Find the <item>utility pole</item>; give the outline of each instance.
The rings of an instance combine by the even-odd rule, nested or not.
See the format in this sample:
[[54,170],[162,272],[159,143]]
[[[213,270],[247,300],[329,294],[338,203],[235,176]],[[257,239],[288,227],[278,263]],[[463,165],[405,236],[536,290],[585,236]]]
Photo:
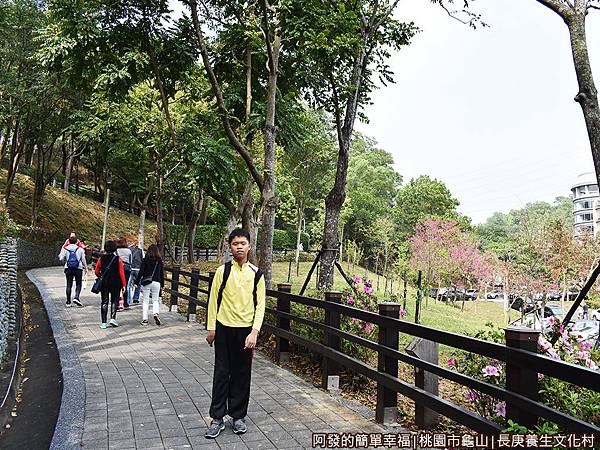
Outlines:
[[112,182],[112,177],[109,172],[106,179],[105,199],[104,212],[104,220],[103,227],[101,244],[100,251],[103,251],[106,238],[107,227],[109,210],[110,202],[110,189]]

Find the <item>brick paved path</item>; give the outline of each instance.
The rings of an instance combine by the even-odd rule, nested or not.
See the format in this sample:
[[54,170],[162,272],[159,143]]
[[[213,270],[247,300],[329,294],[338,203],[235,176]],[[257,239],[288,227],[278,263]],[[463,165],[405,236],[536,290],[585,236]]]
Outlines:
[[205,333],[198,324],[186,322],[182,315],[161,311],[163,326],[140,326],[141,306],[136,306],[116,316],[121,327],[104,330],[99,328],[100,318],[99,297],[88,292],[81,296],[84,308],[64,308],[65,279],[61,267],[31,270],[28,275],[38,286],[46,304],[61,357],[64,379],[63,401],[52,447],[63,450],[73,448],[96,449],[214,449],[311,448],[311,432],[349,432],[382,433],[383,429],[344,406],[331,396],[257,354],[254,361],[247,434],[239,436],[234,435],[229,425],[216,441],[206,440],[203,435],[210,420],[208,416],[213,370],[213,350],[204,341]]

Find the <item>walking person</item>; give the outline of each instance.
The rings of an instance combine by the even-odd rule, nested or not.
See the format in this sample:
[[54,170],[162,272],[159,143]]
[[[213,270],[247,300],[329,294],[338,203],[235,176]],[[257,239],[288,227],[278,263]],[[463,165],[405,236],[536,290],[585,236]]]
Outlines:
[[[128,246],[127,240],[124,238],[122,238],[117,241],[117,254],[120,258],[123,264],[125,277],[125,280],[128,280],[131,274],[132,264],[132,253]],[[128,310],[129,308],[129,293],[126,288],[123,293],[123,309]]]
[[134,288],[134,294],[131,296],[132,302],[129,303],[137,304],[139,303],[140,289],[140,285],[136,283],[141,267],[144,256],[144,251],[136,244],[132,244],[129,248],[132,254],[131,270],[131,274],[128,279],[128,283],[127,288],[128,296],[131,295],[131,289]]
[[215,347],[215,358],[211,404],[209,412],[212,421],[205,435],[206,438],[216,438],[225,427],[224,418],[228,414],[233,420],[232,426],[234,434],[243,434],[248,430],[245,423],[250,395],[251,369],[253,353],[264,316],[265,306],[265,281],[260,270],[248,262],[248,255],[250,248],[250,234],[244,229],[235,229],[229,234],[228,243],[234,260],[219,267],[215,273],[209,298],[207,326],[208,334],[206,339],[209,345]]
[[[66,278],[66,306],[68,307],[74,304],[79,307],[83,306],[80,300],[80,296],[82,288],[83,272],[85,269],[87,272],[87,264],[84,249],[78,243],[76,236],[72,233],[69,239],[68,245],[62,247],[59,256],[59,261],[65,261],[64,270]],[[73,281],[75,281],[76,288],[73,300],[71,300],[72,293]]]
[[148,325],[148,316],[150,296],[152,296],[153,308],[153,318],[157,326],[162,324],[159,316],[160,308],[160,296],[161,290],[164,286],[164,268],[162,258],[158,246],[153,244],[148,249],[147,253],[142,262],[140,270],[135,283],[137,286],[141,285],[142,307],[142,320],[141,324],[144,326]]
[[95,273],[98,277],[103,276],[101,292],[101,323],[100,328],[105,329],[108,327],[107,319],[109,301],[111,314],[110,325],[114,327],[118,327],[118,323],[116,319],[119,298],[122,290],[126,285],[126,281],[122,259],[117,254],[117,245],[115,241],[107,241],[104,247],[105,253],[98,260],[95,267]]

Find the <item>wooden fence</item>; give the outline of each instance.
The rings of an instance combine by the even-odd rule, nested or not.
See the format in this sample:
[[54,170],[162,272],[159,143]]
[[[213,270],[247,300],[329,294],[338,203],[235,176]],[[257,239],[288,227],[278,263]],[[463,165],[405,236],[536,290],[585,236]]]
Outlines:
[[[502,430],[499,425],[471,411],[442,398],[435,392],[428,391],[421,381],[421,388],[398,378],[399,362],[411,365],[420,373],[441,377],[506,402],[506,416],[531,430],[537,424],[539,418],[544,418],[571,432],[591,434],[600,439],[600,428],[590,423],[544,405],[538,401],[538,374],[542,374],[595,391],[600,393],[600,372],[543,356],[537,353],[538,331],[522,328],[506,328],[505,345],[481,340],[412,323],[399,319],[400,304],[394,303],[381,303],[377,314],[341,304],[341,292],[325,292],[325,300],[293,295],[289,284],[279,284],[277,290],[268,290],[266,295],[276,300],[276,308],[266,308],[266,312],[276,324],[264,322],[262,330],[276,336],[276,358],[281,361],[290,353],[290,341],[322,356],[322,384],[324,388],[331,387],[339,377],[340,367],[344,367],[355,373],[363,375],[377,383],[376,421],[383,422],[388,411],[397,408],[397,395],[402,394],[415,402],[415,409],[438,413],[479,433],[496,434]],[[479,380],[416,357],[399,350],[399,332],[506,363],[506,386],[502,387]],[[176,308],[180,300],[187,304],[187,320],[195,320],[198,307],[207,308],[207,298],[215,272],[203,276],[198,270],[184,271],[175,266],[164,269],[170,277],[166,279],[170,287],[163,289],[170,297],[171,309]],[[342,315],[378,325],[378,337],[377,342],[340,330]],[[378,363],[375,368],[340,351],[342,338],[376,352]],[[324,321],[320,322],[291,314],[291,304],[299,304],[324,310]],[[290,331],[291,322],[307,325],[323,332],[324,338],[320,343]],[[190,291],[187,295],[182,288]]]

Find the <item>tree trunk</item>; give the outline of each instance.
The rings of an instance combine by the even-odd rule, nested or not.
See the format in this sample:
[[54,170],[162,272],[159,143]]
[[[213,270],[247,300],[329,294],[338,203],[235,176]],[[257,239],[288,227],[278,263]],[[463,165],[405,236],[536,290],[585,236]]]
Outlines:
[[210,202],[211,199],[208,197],[206,197],[203,202],[202,207],[199,218],[199,224],[201,225],[205,225],[207,220],[208,214],[208,209]]
[[76,156],[73,151],[67,158],[64,171],[65,178],[64,179],[63,189],[67,192],[69,192],[71,175],[72,171],[75,158],[76,160]]
[[75,191],[76,195],[79,195],[79,185],[80,187],[79,178],[79,157],[76,162],[75,173]]
[[5,190],[5,197],[6,205],[9,205],[13,184],[15,178],[17,166],[22,153],[22,147],[25,142],[19,142],[21,139],[20,120],[17,118],[9,152],[9,159],[7,165],[7,178]]
[[326,210],[322,246],[323,254],[321,258],[321,270],[319,276],[319,288],[324,289],[333,286],[333,268],[337,255],[337,251],[339,247],[338,236],[338,227],[340,214],[346,195],[345,190],[346,178],[348,166],[348,158],[350,143],[350,139],[346,140],[340,140],[335,183],[332,189],[327,196],[325,202]]
[[46,167],[45,153],[42,148],[37,150],[37,159],[32,200],[32,205],[31,228],[35,229],[37,225],[40,204],[45,188],[45,182],[44,182]]
[[163,180],[163,176],[159,165],[157,161],[155,165],[156,175],[156,181],[157,185],[156,192],[156,209],[157,211],[156,216],[158,232],[157,241],[159,249],[162,255],[164,255],[165,247],[165,240],[163,219],[162,201],[163,191],[162,193]]
[[8,119],[6,127],[3,131],[0,147],[0,167],[4,166],[3,165],[4,160],[7,148],[8,148],[8,143],[12,130],[12,120]]
[[277,84],[279,55],[281,43],[281,37],[278,19],[276,19],[272,44],[270,40],[270,33],[268,32],[267,5],[266,0],[264,0],[264,23],[268,52],[268,66],[269,72],[268,79],[265,129],[263,186],[262,193],[262,215],[261,219],[262,231],[259,266],[263,273],[267,289],[271,289],[273,250],[273,240],[276,210],[278,201],[275,191],[275,141],[277,131],[275,125]]
[[[339,245],[338,240],[338,228],[340,213],[346,197],[345,187],[346,183],[350,145],[364,73],[366,69],[366,50],[362,47],[357,54],[353,66],[353,72],[350,84],[352,91],[345,105],[343,124],[341,106],[336,101],[335,114],[339,151],[334,186],[327,196],[325,202],[326,207],[323,240],[322,244],[324,252],[321,261],[322,269],[319,276],[319,287],[323,289],[333,285],[333,267]],[[368,31],[364,31],[362,39],[365,43],[369,41]],[[332,90],[337,88],[332,84]]]
[[229,235],[236,227],[238,223],[239,218],[235,214],[231,214],[229,218],[226,226],[226,230],[224,236],[218,249],[217,259],[223,263],[228,260],[229,250],[228,239]]
[[[257,219],[255,215],[254,204],[254,200],[251,194],[248,200],[245,205],[243,209],[242,216],[242,227],[248,231],[250,235],[250,242],[251,248],[248,256],[248,260],[253,264],[257,265],[256,247],[257,233]],[[252,183],[251,178],[248,183]]]
[[195,263],[194,250],[194,243],[196,234],[197,224],[203,207],[204,201],[204,194],[203,190],[198,191],[200,192],[195,193],[195,199],[194,197],[192,216],[190,221],[188,225],[187,242],[187,250],[188,252],[187,259],[189,263]]
[[578,1],[575,7],[577,9],[566,21],[569,29],[571,46],[575,70],[579,87],[579,91],[574,100],[579,103],[584,116],[595,169],[597,181],[600,185],[600,112],[597,89],[596,89],[590,64],[587,46],[585,26],[587,11],[585,6],[588,2]]
[[298,276],[299,270],[300,249],[302,228],[302,222],[304,214],[304,199],[300,199],[297,208],[297,225],[296,234],[297,232],[296,241],[295,261],[296,267],[296,276]]
[[138,238],[138,247],[142,249],[144,248],[145,223],[146,219],[147,205],[144,205],[140,207],[139,221]]
[[139,248],[143,249],[145,242],[145,223],[149,200],[152,192],[153,181],[153,177],[149,176],[146,181],[146,192],[142,202],[139,202],[140,206],[139,224],[138,237],[138,244]]

